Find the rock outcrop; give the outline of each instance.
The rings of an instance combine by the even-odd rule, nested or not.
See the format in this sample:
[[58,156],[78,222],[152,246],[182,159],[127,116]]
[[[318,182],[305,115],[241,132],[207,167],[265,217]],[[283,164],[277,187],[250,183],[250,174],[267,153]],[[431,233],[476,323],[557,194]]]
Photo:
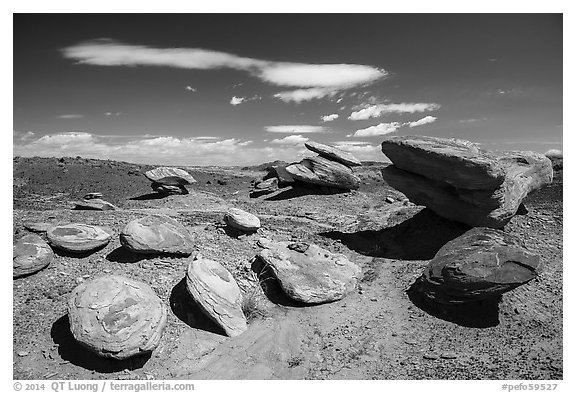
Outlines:
[[193,250],[193,242],[189,231],[181,224],[176,220],[168,216],[159,214],[155,214],[130,221],[121,232],[120,237],[120,241],[123,246],[136,253],[151,254],[163,254],[190,255]]
[[360,166],[362,165],[360,161],[350,153],[341,150],[328,145],[323,144],[311,141],[307,141],[309,142],[305,142],[305,147],[312,151],[317,153],[321,156],[331,160],[339,162],[349,167]]
[[295,179],[302,182],[307,183],[334,188],[347,190],[358,189],[360,184],[360,179],[355,175],[349,167],[338,162],[330,160],[324,157],[318,156],[303,159],[300,163],[292,164],[286,167],[286,171]]
[[539,257],[526,249],[519,239],[503,231],[490,228],[474,228],[459,237],[445,244],[437,253],[413,288],[436,302],[444,304],[457,304],[486,299],[493,298],[528,282],[537,276],[539,267]]
[[80,223],[71,223],[67,224],[58,224],[47,229],[47,237],[50,245],[61,250],[74,253],[82,253],[92,251],[102,247],[108,244],[111,238],[111,230],[108,228]]
[[245,232],[254,232],[258,230],[261,226],[259,218],[253,214],[249,213],[237,208],[229,208],[225,215],[224,219],[227,225]]
[[75,339],[81,344],[100,356],[109,358],[124,359],[132,356],[151,352],[157,347],[167,320],[167,308],[158,297],[151,287],[144,283],[126,277],[115,275],[109,275],[96,278],[81,284],[73,290],[68,301],[68,313],[70,324],[70,329]]
[[52,250],[46,242],[39,236],[35,234],[28,234],[23,237],[13,244],[13,277],[15,278],[35,273],[49,265],[53,259],[54,255]]
[[344,255],[332,253],[313,244],[290,242],[275,242],[262,238],[257,242],[264,249],[256,256],[270,267],[272,272],[277,279],[284,292],[291,298],[301,302],[313,304],[329,302],[341,299],[356,288],[358,281],[363,277],[360,267],[348,260]]
[[486,152],[469,141],[421,136],[403,136],[401,137],[390,137],[382,142],[382,151],[394,164],[382,169],[382,175],[389,185],[404,193],[412,202],[429,207],[440,216],[472,226],[480,226],[501,228],[515,215],[525,197],[531,192],[551,182],[553,173],[550,160],[541,154],[530,152]]
[[228,336],[236,336],[247,330],[247,324],[246,319],[242,311],[242,296],[239,288],[233,276],[219,263],[215,261],[198,256],[190,261],[186,275],[186,287],[188,292],[210,319],[223,328]]

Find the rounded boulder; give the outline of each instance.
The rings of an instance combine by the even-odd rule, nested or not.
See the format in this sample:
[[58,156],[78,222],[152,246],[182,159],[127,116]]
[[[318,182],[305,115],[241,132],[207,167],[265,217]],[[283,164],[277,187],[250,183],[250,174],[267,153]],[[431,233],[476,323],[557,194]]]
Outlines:
[[259,218],[252,214],[237,208],[230,208],[227,212],[224,219],[227,224],[232,227],[240,230],[249,232],[253,232],[259,229],[261,225]]
[[29,234],[18,240],[13,246],[13,277],[16,278],[34,273],[48,266],[53,259],[54,255],[52,250],[46,242],[39,236],[35,234]]
[[163,215],[151,215],[129,222],[120,234],[120,241],[123,246],[136,253],[154,254],[159,253],[183,255],[190,255],[193,250],[193,244],[191,236],[188,230],[181,224],[173,218]]
[[108,244],[111,238],[111,234],[108,228],[79,223],[70,223],[68,224],[61,224],[50,227],[47,231],[47,237],[51,246],[66,251],[74,253],[81,253],[95,250]]

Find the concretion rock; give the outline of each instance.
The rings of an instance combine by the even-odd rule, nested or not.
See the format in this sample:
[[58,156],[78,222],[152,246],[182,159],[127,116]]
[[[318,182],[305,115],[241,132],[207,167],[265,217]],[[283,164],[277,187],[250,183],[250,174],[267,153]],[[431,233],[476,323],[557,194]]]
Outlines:
[[124,359],[132,356],[151,352],[157,347],[167,320],[167,309],[149,285],[129,278],[116,275],[109,275],[96,278],[85,282],[76,287],[72,292],[68,302],[68,313],[70,324],[70,329],[75,339],[81,344],[102,357]]
[[339,162],[349,167],[358,166],[362,165],[360,161],[350,153],[341,150],[328,145],[323,144],[311,141],[307,141],[309,142],[305,142],[305,147],[314,152],[328,159]]
[[104,246],[110,241],[111,237],[110,229],[102,227],[79,223],[71,223],[69,224],[60,224],[50,227],[47,231],[47,237],[50,245],[59,249],[70,252],[76,252],[80,253],[94,250]]
[[186,276],[186,287],[188,292],[207,315],[216,323],[223,328],[228,336],[236,336],[247,330],[247,324],[246,319],[242,311],[242,296],[239,288],[233,276],[218,262],[197,256],[196,258],[190,261]]
[[27,222],[23,224],[24,228],[30,231],[40,233],[45,233],[51,227],[55,225],[57,225],[57,223],[53,222]]
[[224,219],[227,224],[232,227],[244,231],[251,232],[255,231],[259,229],[261,224],[259,218],[252,214],[237,208],[230,208],[225,215]]
[[264,248],[257,256],[271,268],[272,272],[279,282],[284,292],[291,298],[301,302],[314,304],[329,302],[341,299],[349,293],[354,290],[362,274],[360,267],[350,261],[343,254],[334,254],[313,244],[289,242],[275,242],[262,238],[257,243]]
[[156,192],[163,194],[172,195],[184,195],[189,193],[187,189],[182,185],[175,186],[173,185],[165,185],[160,183],[154,182],[151,185],[152,189]]
[[150,181],[166,185],[170,185],[174,186],[191,184],[197,181],[187,172],[183,170],[178,168],[166,167],[159,167],[152,170],[145,172],[145,177],[149,179]]
[[87,200],[92,199],[101,199],[103,196],[103,194],[99,192],[91,192],[93,193],[89,193],[84,196],[83,199]]
[[285,170],[295,179],[302,182],[348,190],[353,189],[358,189],[360,184],[360,180],[357,176],[353,174],[350,168],[337,162],[318,156],[303,159],[300,163],[288,165]]
[[184,226],[174,219],[165,215],[155,214],[131,221],[126,226],[122,231],[120,235],[120,241],[122,245],[136,253],[154,254],[159,253],[186,255],[192,254],[193,248],[193,244],[191,236],[189,232]]
[[524,199],[530,192],[551,182],[553,173],[550,161],[543,155],[532,152],[503,152],[497,153],[483,151],[466,141],[414,136],[416,137],[392,137],[383,142],[382,149],[394,164],[383,169],[382,174],[388,184],[402,192],[414,203],[427,206],[441,216],[473,226],[482,226],[501,228],[515,215]]
[[447,304],[456,304],[496,297],[519,286],[528,282],[537,276],[539,268],[539,257],[527,250],[517,238],[500,230],[489,228],[474,228],[455,239],[445,244],[437,253],[415,285],[416,289],[437,302]]
[[34,273],[48,266],[52,260],[54,255],[52,250],[46,242],[39,236],[35,234],[28,234],[17,241],[13,246],[13,277],[15,278]]
[[110,203],[101,199],[97,198],[93,198],[91,199],[85,199],[84,201],[76,202],[75,210],[101,210],[99,211],[114,210],[118,208]]

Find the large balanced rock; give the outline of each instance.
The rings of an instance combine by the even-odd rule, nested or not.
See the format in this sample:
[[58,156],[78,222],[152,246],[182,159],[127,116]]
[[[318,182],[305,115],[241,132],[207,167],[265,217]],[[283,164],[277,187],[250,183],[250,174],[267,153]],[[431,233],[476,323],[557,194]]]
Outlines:
[[145,177],[151,181],[157,183],[174,186],[191,184],[197,181],[187,172],[183,170],[178,168],[166,167],[159,167],[152,170],[145,172]]
[[323,186],[331,187],[345,190],[358,189],[360,184],[360,179],[355,175],[349,167],[338,162],[330,160],[326,158],[318,156],[319,157],[311,157],[303,159],[300,163],[291,164],[284,169],[295,179],[302,182]]
[[239,230],[248,232],[252,232],[256,231],[260,228],[261,224],[259,218],[252,214],[237,208],[229,208],[227,212],[224,217],[225,222],[230,226]]
[[354,290],[362,274],[360,267],[348,260],[344,255],[332,253],[313,244],[288,242],[274,242],[263,238],[257,243],[264,248],[257,256],[270,267],[272,272],[279,282],[284,292],[291,298],[298,301],[312,304],[329,302],[341,299],[349,293]]
[[174,219],[165,215],[156,214],[130,221],[121,232],[120,237],[121,244],[130,250],[136,253],[153,254],[160,253],[184,255],[188,255],[192,253],[193,249],[193,244],[191,236],[189,232],[184,226]]
[[473,226],[481,226],[501,228],[515,215],[525,197],[532,191],[552,181],[553,172],[550,160],[541,154],[532,152],[486,152],[469,141],[421,136],[403,136],[401,137],[390,137],[383,141],[382,150],[394,164],[382,169],[382,175],[389,185],[404,193],[412,202],[426,206],[441,216]]
[[90,198],[75,203],[75,210],[97,210],[102,211],[113,210],[118,209],[114,205],[106,201],[99,198]]
[[317,153],[321,156],[329,159],[335,161],[339,162],[349,167],[358,166],[362,165],[360,161],[350,153],[341,150],[331,146],[311,141],[305,142],[305,147],[312,151]]
[[17,241],[13,246],[13,277],[15,278],[34,273],[48,266],[53,259],[54,255],[52,250],[46,242],[39,236],[35,234],[28,234]]
[[67,224],[58,224],[47,229],[47,237],[51,246],[68,252],[81,253],[95,250],[108,244],[111,238],[111,234],[108,228],[79,223],[71,223]]
[[151,352],[157,347],[167,320],[167,308],[158,297],[151,287],[146,284],[129,278],[116,275],[109,275],[96,278],[81,284],[73,290],[68,302],[68,313],[70,324],[70,329],[75,339],[81,344],[102,357],[124,359],[132,356]]
[[233,276],[219,263],[215,261],[198,256],[190,261],[186,275],[186,286],[187,290],[204,312],[216,323],[223,328],[228,336],[236,336],[247,330],[247,324],[246,319],[242,311],[242,296],[239,288]]
[[500,230],[479,227],[472,229],[444,245],[429,264],[421,277],[413,287],[429,298],[444,304],[456,304],[492,298],[502,294],[530,281],[538,275],[539,257],[527,250],[517,238]]

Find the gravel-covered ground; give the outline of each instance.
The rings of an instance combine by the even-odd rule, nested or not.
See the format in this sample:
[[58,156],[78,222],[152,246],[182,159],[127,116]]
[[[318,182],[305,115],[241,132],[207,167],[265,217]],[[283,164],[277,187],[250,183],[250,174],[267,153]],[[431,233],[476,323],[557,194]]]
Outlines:
[[[77,158],[14,158],[14,238],[27,234],[22,224],[28,221],[68,221],[110,226],[116,235],[130,220],[156,211],[171,215],[191,229],[197,251],[222,263],[231,271],[243,289],[250,330],[234,338],[228,338],[198,310],[181,284],[187,265],[186,258],[138,257],[121,249],[117,234],[105,248],[82,258],[58,253],[47,269],[13,282],[14,331],[13,372],[14,379],[217,379],[563,379],[562,344],[562,176],[526,200],[528,214],[514,217],[504,230],[521,236],[528,248],[541,256],[544,268],[539,278],[503,296],[500,302],[457,309],[430,308],[411,296],[407,290],[441,246],[467,229],[443,219],[424,208],[400,203],[401,195],[381,181],[378,164],[357,169],[364,182],[360,190],[348,193],[326,194],[290,188],[267,197],[249,198],[250,182],[265,172],[238,168],[188,168],[198,183],[188,187],[190,194],[156,198],[142,173],[151,166]],[[151,356],[119,361],[99,359],[74,341],[69,330],[66,308],[67,296],[78,283],[106,273],[119,273],[148,283],[170,307],[168,323],[159,346]],[[333,252],[341,252],[361,266],[365,275],[358,290],[339,302],[311,307],[295,307],[284,299],[272,279],[264,282],[269,294],[265,296],[251,267],[260,235],[276,240],[310,241]],[[238,237],[222,225],[223,212],[232,205],[260,216],[263,228],[257,234]],[[72,211],[73,202],[89,192],[103,192],[104,199],[120,207],[117,211]],[[397,202],[385,203],[386,196],[392,196]]]

